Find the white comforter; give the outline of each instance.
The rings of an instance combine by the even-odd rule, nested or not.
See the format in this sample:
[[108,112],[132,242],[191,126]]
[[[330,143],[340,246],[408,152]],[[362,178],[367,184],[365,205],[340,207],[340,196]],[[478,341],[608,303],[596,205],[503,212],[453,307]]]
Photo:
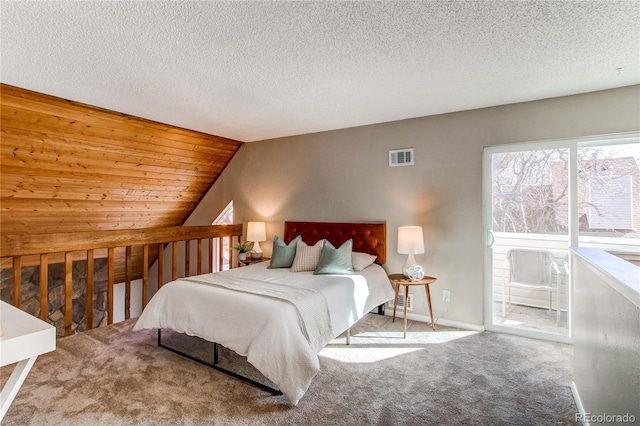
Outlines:
[[286,285],[296,285],[314,289],[321,293],[327,300],[333,337],[340,335],[376,306],[394,298],[394,292],[384,270],[378,265],[374,264],[355,275],[314,275],[310,272],[291,273],[289,269],[267,269],[268,262],[257,264],[232,270],[174,281],[163,286],[153,297],[135,325],[134,330],[153,328],[167,328],[218,343],[243,356],[266,377],[278,386],[291,403],[296,405],[307,390],[313,378],[319,370],[318,351],[331,340],[329,336],[311,346],[298,322],[298,312],[292,303],[283,300],[199,283],[194,281],[214,282],[219,275],[258,280]]

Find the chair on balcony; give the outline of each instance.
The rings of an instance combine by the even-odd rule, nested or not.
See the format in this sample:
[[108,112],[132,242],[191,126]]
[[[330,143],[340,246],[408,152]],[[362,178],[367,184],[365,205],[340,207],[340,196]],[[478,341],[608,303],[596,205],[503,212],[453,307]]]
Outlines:
[[[548,309],[552,309],[552,305],[553,293],[556,293],[557,306],[556,313],[558,324],[560,319],[560,271],[551,253],[543,250],[523,249],[512,249],[507,252],[503,267],[502,302],[502,315],[506,317],[505,294],[505,288],[508,288],[508,293],[509,306],[511,303],[511,287],[533,290],[544,290],[549,292],[550,301]],[[556,275],[556,283],[555,288],[553,285],[553,271]],[[506,274],[507,266],[509,272],[508,277]]]

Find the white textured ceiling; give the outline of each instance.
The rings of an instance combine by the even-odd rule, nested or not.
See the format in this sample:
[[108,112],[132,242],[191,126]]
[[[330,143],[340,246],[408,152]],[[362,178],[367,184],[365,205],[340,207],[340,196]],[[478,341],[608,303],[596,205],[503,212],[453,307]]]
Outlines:
[[1,1],[1,82],[178,126],[245,141],[249,141],[342,128],[626,86],[640,83],[640,1],[579,1],[271,2],[26,2]]

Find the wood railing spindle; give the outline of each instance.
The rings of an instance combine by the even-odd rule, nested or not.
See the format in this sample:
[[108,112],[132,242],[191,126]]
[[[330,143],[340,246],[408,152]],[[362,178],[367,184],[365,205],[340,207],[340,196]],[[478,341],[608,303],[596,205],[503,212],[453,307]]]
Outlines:
[[126,246],[125,257],[125,289],[124,312],[125,320],[130,319],[131,292],[132,261],[132,246]]
[[209,238],[209,248],[208,259],[209,263],[208,272],[210,273],[214,272],[214,238]]
[[148,291],[149,269],[149,245],[145,244],[143,247],[143,264],[142,271],[143,275],[142,282],[142,306],[143,310],[146,306],[148,297]]
[[43,321],[47,321],[48,317],[48,254],[40,254],[40,278],[39,282],[40,290],[40,319]]
[[13,270],[12,293],[12,302],[13,306],[19,308],[21,301],[21,256],[13,256],[12,263]]
[[158,243],[158,278],[157,289],[161,288],[164,282],[164,243],[160,243],[159,245]]
[[202,239],[198,239],[197,242],[197,272],[196,270],[197,275],[201,275],[203,272],[203,244]]
[[218,260],[217,271],[219,271],[223,270],[224,254],[224,243],[223,238],[219,238],[218,241]]
[[[171,277],[174,281],[178,276],[179,241],[185,241],[185,276],[191,275],[191,240],[197,240],[197,273],[202,274],[205,267],[203,239],[208,239],[208,270],[213,273],[222,266],[225,252],[225,243],[229,242],[229,255],[232,259],[231,242],[242,234],[242,225],[214,225],[103,231],[63,233],[40,235],[24,235],[0,234],[0,258],[10,260],[5,267],[12,267],[11,303],[19,308],[22,303],[21,276],[23,267],[40,265],[39,292],[40,318],[49,321],[48,264],[64,262],[64,307],[63,332],[66,337],[73,333],[73,261],[86,260],[86,330],[92,329],[94,317],[95,264],[96,258],[107,258],[106,323],[112,325],[114,321],[114,287],[116,278],[125,283],[125,319],[131,318],[131,281],[140,277],[133,271],[138,262],[133,245],[142,245],[142,307],[146,307],[148,296],[148,278],[152,243],[158,250],[158,289],[164,284],[164,249],[166,244],[172,244],[172,262]],[[218,240],[219,268],[215,267],[215,239]],[[124,262],[124,278],[119,267],[116,277],[115,261]],[[119,252],[120,247],[125,248],[124,253]]]
[[190,258],[191,246],[191,242],[192,241],[189,240],[185,241],[185,267],[184,276],[189,278],[190,274]]
[[64,272],[65,276],[64,285],[65,295],[64,324],[64,335],[69,337],[72,333],[72,303],[73,283],[72,272],[73,274],[72,256],[72,252],[65,252],[65,263]]
[[114,307],[114,274],[115,248],[112,247],[108,249],[108,265],[107,294],[107,324],[113,324],[114,318],[113,319]]
[[179,242],[176,241],[172,242],[172,279],[173,281],[177,280],[178,274],[178,243]]
[[87,252],[87,262],[86,285],[86,316],[85,329],[89,330],[93,328],[93,318],[94,314],[93,310],[94,304],[93,298],[94,290],[94,250],[90,248]]

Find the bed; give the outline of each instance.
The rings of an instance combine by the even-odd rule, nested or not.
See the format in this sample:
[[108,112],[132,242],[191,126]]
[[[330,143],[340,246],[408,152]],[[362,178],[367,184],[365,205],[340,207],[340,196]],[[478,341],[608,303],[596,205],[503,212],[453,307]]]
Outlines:
[[153,297],[136,323],[134,329],[168,329],[219,344],[243,356],[281,391],[293,405],[297,405],[319,370],[318,352],[331,340],[347,330],[370,311],[394,297],[394,291],[381,264],[386,261],[386,224],[303,222],[285,222],[283,243],[291,246],[298,236],[310,247],[328,240],[333,247],[342,249],[348,244],[352,244],[352,252],[376,256],[375,263],[351,274],[316,274],[312,271],[292,272],[296,264],[291,267],[270,268],[269,261],[221,272],[179,279],[164,285]]

